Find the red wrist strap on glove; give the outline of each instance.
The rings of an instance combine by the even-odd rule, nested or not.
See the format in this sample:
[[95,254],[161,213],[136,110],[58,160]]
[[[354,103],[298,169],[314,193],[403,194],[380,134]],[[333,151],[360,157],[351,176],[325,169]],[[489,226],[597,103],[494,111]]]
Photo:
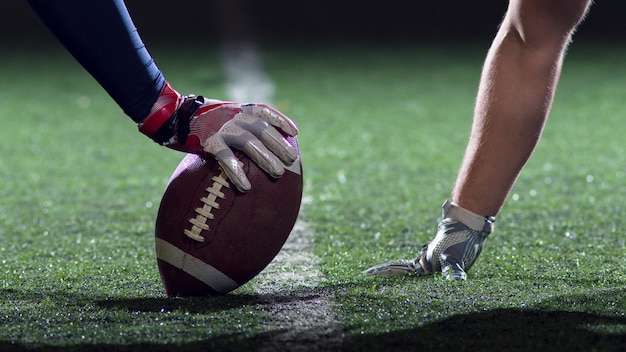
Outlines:
[[188,152],[203,153],[202,146],[196,145],[201,141],[196,141],[189,146],[185,146],[190,133],[190,122],[201,107],[205,111],[228,103],[226,102],[216,104],[206,105],[204,97],[192,95],[186,96],[182,96],[171,87],[167,82],[164,89],[151,110],[150,114],[143,123],[139,125],[139,131],[146,135],[158,144],[170,147],[173,149],[184,150]]
[[143,123],[139,124],[139,131],[160,144],[164,144],[153,138],[157,133],[174,114],[177,110],[183,99],[183,97],[170,86],[170,84],[166,82],[165,86],[156,102],[152,108],[150,113]]

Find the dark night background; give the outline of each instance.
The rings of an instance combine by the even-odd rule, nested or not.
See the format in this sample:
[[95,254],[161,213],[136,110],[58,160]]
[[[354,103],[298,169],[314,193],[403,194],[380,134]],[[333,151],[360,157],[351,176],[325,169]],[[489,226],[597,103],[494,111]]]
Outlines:
[[[218,23],[232,24],[247,18],[256,38],[269,42],[289,41],[293,42],[314,40],[339,42],[346,41],[407,41],[412,42],[435,41],[477,41],[490,43],[507,6],[507,1],[485,0],[443,0],[426,2],[417,0],[357,1],[328,0],[308,1],[264,0],[241,0],[242,8],[226,18],[230,20],[222,22],[216,1],[183,0],[167,1],[128,0],[127,5],[144,40],[150,44],[154,42],[189,41],[200,36],[205,40],[218,40],[222,36],[224,26]],[[47,42],[52,39],[24,1],[3,2],[0,14],[0,41],[25,46]],[[626,0],[597,0],[575,38],[581,40],[622,42],[626,31],[626,22],[623,18],[626,10]]]

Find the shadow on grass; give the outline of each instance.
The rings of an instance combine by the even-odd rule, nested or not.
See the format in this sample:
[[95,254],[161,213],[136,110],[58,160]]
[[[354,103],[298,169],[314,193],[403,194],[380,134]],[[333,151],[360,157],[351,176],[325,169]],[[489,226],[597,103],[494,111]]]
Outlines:
[[501,308],[455,315],[441,320],[411,328],[379,334],[359,335],[348,336],[343,341],[343,350],[348,351],[404,351],[409,350],[432,351],[626,351],[626,289],[620,288],[607,291],[598,291],[587,294],[558,296],[523,309],[515,308]]
[[237,294],[213,297],[168,298],[142,298],[120,299],[109,299],[96,301],[97,305],[105,309],[122,309],[131,312],[150,312],[179,311],[188,312],[194,314],[208,314],[214,312],[224,311],[245,306],[262,306],[276,304],[285,304],[293,302],[313,300],[327,294],[325,289],[317,289],[313,290],[306,290],[281,294],[267,294],[263,295],[255,294]]
[[[343,328],[350,330],[350,326],[313,326],[307,327],[286,341],[284,328],[278,327],[274,330],[252,336],[232,335],[221,335],[210,339],[179,345],[147,344],[123,345],[80,345],[57,347],[49,346],[37,347],[0,341],[0,351],[75,351],[80,350],[101,351],[134,351],[138,350],[155,351],[254,351],[258,350],[285,351],[446,351],[454,350],[467,351],[623,351],[626,346],[626,316],[618,314],[623,311],[625,290],[616,290],[600,294],[560,297],[528,309],[498,309],[455,315],[439,321],[417,326],[417,322],[407,322],[408,328],[387,333],[343,336]],[[182,310],[199,313],[209,313],[249,305],[268,305],[310,300],[333,293],[330,289],[315,289],[282,294],[262,295],[247,294],[208,298],[176,299],[130,299],[104,300],[95,302],[104,309],[125,309],[131,311],[159,311],[163,309]],[[611,306],[608,314],[577,311],[591,302],[614,302],[617,296],[620,303],[616,306]],[[542,307],[565,307],[561,311]]]
[[491,311],[471,313],[452,317],[414,329],[398,330],[390,333],[350,337],[342,341],[346,351],[366,350],[371,351],[421,350],[428,351],[623,351],[626,347],[626,318],[607,317],[602,315],[578,312],[523,310],[499,309]]

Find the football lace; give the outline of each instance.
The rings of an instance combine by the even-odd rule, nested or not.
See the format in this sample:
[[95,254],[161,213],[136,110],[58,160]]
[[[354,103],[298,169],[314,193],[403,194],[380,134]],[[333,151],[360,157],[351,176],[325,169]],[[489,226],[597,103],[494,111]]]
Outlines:
[[206,188],[207,196],[200,198],[204,206],[195,209],[196,215],[194,218],[190,218],[189,221],[192,225],[191,229],[185,229],[184,234],[195,241],[204,242],[205,238],[201,235],[202,231],[208,231],[210,228],[206,221],[214,219],[214,214],[212,214],[212,209],[219,209],[218,199],[224,199],[226,195],[220,190],[224,187],[230,188],[225,172],[221,171],[219,175],[212,177],[213,184],[210,187]]

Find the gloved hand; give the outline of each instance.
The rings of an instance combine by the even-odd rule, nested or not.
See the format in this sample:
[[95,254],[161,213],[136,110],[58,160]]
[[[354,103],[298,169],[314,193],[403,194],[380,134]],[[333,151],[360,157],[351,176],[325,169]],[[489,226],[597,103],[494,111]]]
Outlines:
[[159,144],[184,152],[215,157],[228,177],[240,191],[247,192],[251,186],[238,159],[234,155],[232,148],[239,149],[271,176],[277,178],[283,174],[285,165],[290,166],[297,158],[298,154],[295,148],[282,135],[295,136],[298,132],[296,124],[283,114],[267,105],[259,104],[243,104],[207,99],[201,96],[182,96],[172,88],[168,82],[144,123],[139,123],[139,130]]
[[437,234],[432,241],[422,246],[422,250],[414,260],[396,260],[373,266],[365,271],[366,275],[392,276],[397,275],[412,275],[421,276],[430,275],[440,271],[446,279],[455,280],[466,280],[467,272],[472,266],[480,254],[487,237],[492,233],[495,216],[485,217],[471,212],[450,201],[446,201],[442,208],[442,219],[439,224]]

